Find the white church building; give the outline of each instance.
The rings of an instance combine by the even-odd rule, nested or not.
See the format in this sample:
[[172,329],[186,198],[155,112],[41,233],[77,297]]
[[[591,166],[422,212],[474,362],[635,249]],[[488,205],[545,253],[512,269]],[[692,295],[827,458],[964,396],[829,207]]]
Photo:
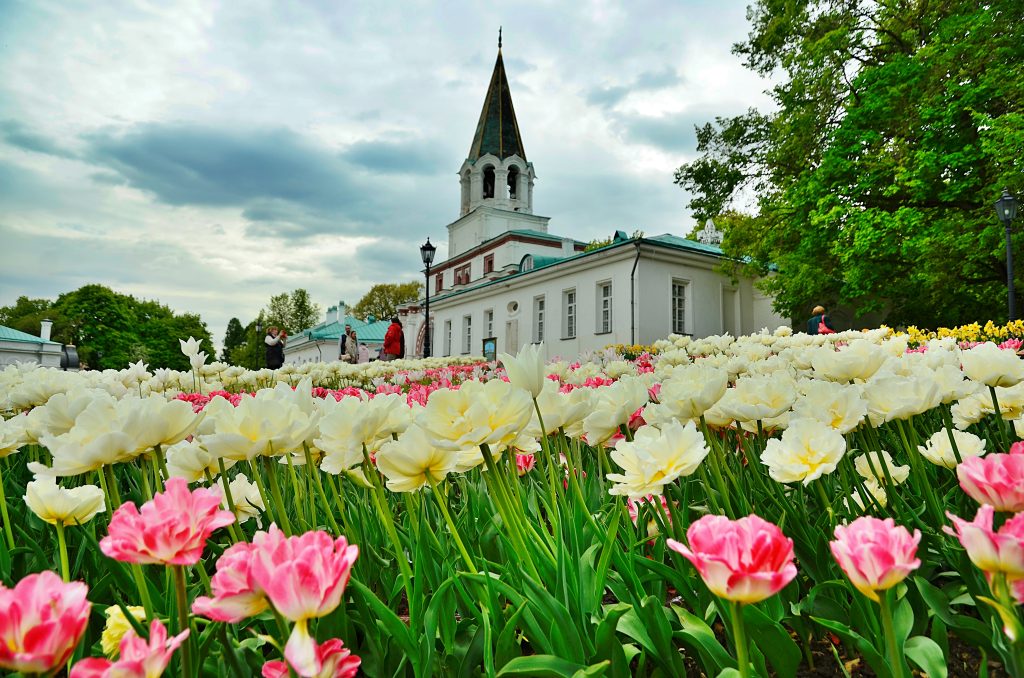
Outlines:
[[[459,170],[461,216],[448,225],[448,258],[431,265],[429,282],[430,354],[436,356],[483,355],[493,350],[515,354],[524,344],[543,342],[549,358],[569,358],[613,344],[649,344],[672,333],[699,337],[727,332],[735,335],[791,324],[772,310],[770,300],[754,287],[752,278],[735,281],[715,270],[723,255],[710,223],[699,242],[674,235],[631,237],[620,231],[604,246],[587,249],[585,243],[549,232],[549,218],[533,214],[535,168],[527,158],[518,128],[500,48],[469,154]],[[411,354],[424,355],[424,300],[399,309]]]

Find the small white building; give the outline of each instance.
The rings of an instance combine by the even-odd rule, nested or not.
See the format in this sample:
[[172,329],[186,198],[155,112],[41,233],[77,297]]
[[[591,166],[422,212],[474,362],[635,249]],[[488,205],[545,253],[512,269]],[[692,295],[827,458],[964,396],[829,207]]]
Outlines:
[[369,359],[375,359],[383,346],[384,336],[390,324],[389,319],[379,320],[370,315],[365,322],[347,314],[348,308],[342,300],[338,305],[329,307],[326,312],[324,321],[315,326],[288,337],[285,348],[285,364],[302,364],[312,362],[331,362],[339,359],[340,338],[346,324],[350,325],[356,333],[358,342],[366,345]]
[[[649,344],[672,333],[701,337],[728,332],[735,335],[791,324],[772,310],[771,300],[757,290],[750,279],[734,280],[714,270],[724,256],[709,226],[700,242],[669,234],[650,237],[630,237],[618,230],[609,244],[586,251],[584,242],[548,233],[549,218],[533,214],[534,167],[527,159],[515,116],[500,48],[470,152],[459,171],[461,216],[448,226],[448,258],[430,267],[429,306],[432,356],[483,355],[492,351],[514,353],[526,344],[544,342],[548,357],[570,358],[613,344]],[[401,308],[407,343],[417,355],[424,355],[424,300]]]
[[51,367],[58,368],[62,367],[62,357],[63,353],[61,344],[50,340],[51,322],[45,319],[42,323],[40,336],[36,336],[0,325],[0,366],[7,366],[18,362],[39,364],[44,367]]

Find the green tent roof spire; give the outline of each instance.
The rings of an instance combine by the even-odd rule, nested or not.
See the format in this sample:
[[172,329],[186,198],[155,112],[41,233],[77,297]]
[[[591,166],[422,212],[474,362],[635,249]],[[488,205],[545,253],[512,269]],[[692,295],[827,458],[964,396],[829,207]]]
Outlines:
[[499,47],[496,61],[475,134],[468,157],[469,161],[474,161],[487,154],[493,154],[502,160],[515,154],[526,160],[524,147],[520,135],[501,53],[501,29],[499,29]]

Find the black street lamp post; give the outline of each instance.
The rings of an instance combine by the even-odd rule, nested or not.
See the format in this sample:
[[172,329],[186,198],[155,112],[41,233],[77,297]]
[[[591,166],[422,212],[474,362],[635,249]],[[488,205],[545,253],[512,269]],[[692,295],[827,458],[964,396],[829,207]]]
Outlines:
[[1017,202],[1014,196],[1010,194],[1008,190],[1004,187],[1002,195],[995,203],[996,211],[998,217],[1005,227],[1006,241],[1007,273],[1008,303],[1009,321],[1016,320],[1015,305],[1014,276],[1013,259],[1011,241],[1011,225],[1017,214]]
[[431,338],[429,308],[430,289],[430,269],[437,247],[430,243],[429,237],[425,244],[420,247],[421,258],[425,268],[425,314],[424,337],[424,344],[423,357],[431,357]]

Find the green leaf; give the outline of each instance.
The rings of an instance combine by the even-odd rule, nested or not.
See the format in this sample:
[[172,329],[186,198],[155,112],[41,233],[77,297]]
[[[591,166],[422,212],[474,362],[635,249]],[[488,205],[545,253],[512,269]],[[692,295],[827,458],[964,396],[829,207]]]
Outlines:
[[905,643],[904,650],[906,657],[926,673],[929,678],[947,678],[948,673],[947,662],[942,650],[936,642],[930,638],[923,636],[915,636]]
[[968,643],[984,649],[988,652],[994,652],[991,642],[991,629],[978,619],[955,613],[952,609],[948,598],[944,592],[931,584],[921,577],[915,577],[914,582],[920,594],[933,613],[938,617],[961,638]]
[[722,670],[736,665],[736,661],[719,642],[713,631],[705,621],[680,606],[673,606],[672,609],[676,614],[682,626],[682,630],[677,630],[673,635],[686,646],[696,651],[700,657],[701,663],[708,671]]
[[836,621],[813,617],[814,621],[828,630],[832,631],[854,646],[854,648],[881,678],[891,678],[892,674],[888,661],[875,647],[871,642],[846,625]]
[[[357,592],[373,611],[377,618],[377,622],[382,625],[390,637],[395,641],[410,660],[419,657],[418,647],[412,636],[409,629],[393,611],[376,597],[364,584],[353,578],[349,583],[349,588]],[[434,642],[434,638],[430,638],[428,642]]]
[[506,663],[498,673],[498,676],[529,676],[563,678],[571,678],[579,671],[588,667],[553,655],[531,655],[533,656],[518,657]]
[[763,611],[756,607],[747,605],[743,609],[744,620],[748,630],[751,642],[764,654],[778,675],[787,676],[795,674],[801,660],[801,651],[786,629],[777,622],[767,616]]
[[894,608],[893,619],[897,643],[901,645],[906,641],[910,634],[913,627],[914,619],[913,609],[908,598],[905,597],[897,602]]
[[611,675],[627,675],[629,671],[629,661],[622,643],[616,633],[616,630],[620,617],[633,608],[628,603],[619,603],[605,608],[605,615],[598,625],[595,635],[595,653],[593,659],[610,661]]
[[496,664],[503,665],[521,654],[520,645],[516,640],[518,633],[517,625],[520,618],[527,607],[528,603],[523,601],[507,621],[498,638],[495,660]]

